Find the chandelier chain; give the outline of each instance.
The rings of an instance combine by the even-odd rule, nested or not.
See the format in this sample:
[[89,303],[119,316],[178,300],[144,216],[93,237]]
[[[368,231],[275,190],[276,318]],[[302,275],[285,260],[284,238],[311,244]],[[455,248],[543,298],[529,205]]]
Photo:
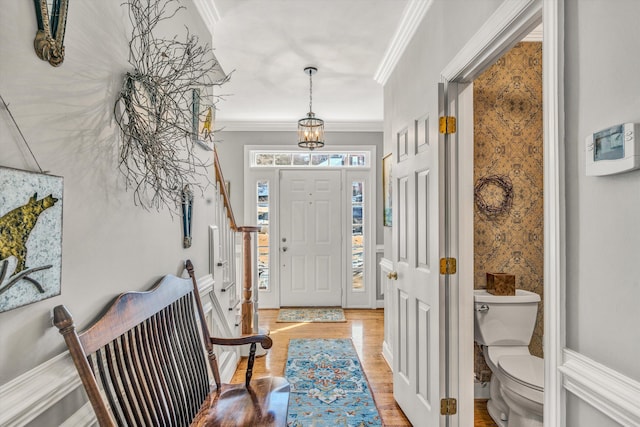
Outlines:
[[309,71],[310,85],[310,103],[309,112],[312,113],[312,76],[313,72],[311,71]]

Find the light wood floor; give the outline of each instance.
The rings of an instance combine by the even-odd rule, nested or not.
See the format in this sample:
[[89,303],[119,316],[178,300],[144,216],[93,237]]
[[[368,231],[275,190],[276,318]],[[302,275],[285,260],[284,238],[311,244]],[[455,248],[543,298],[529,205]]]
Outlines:
[[[260,328],[269,330],[274,344],[264,357],[257,358],[254,367],[254,378],[270,375],[283,376],[285,367],[289,340],[295,338],[351,338],[353,342],[367,377],[378,410],[386,427],[405,427],[411,425],[393,398],[392,372],[381,354],[384,330],[383,318],[384,310],[355,310],[345,309],[347,322],[341,323],[276,323],[278,310],[259,310]],[[476,401],[476,427],[495,426],[486,412],[486,402]],[[246,369],[246,360],[242,360],[231,382],[243,382]]]

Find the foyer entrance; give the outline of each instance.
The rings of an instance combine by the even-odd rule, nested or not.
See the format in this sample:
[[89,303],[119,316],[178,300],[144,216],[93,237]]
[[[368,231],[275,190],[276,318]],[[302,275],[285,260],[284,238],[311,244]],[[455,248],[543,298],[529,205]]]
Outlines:
[[345,308],[375,308],[381,298],[376,282],[376,172],[376,146],[345,146],[337,150],[299,151],[286,146],[245,146],[244,210],[247,223],[257,223],[261,228],[256,239],[258,266],[255,276],[260,308],[276,308],[288,306],[339,306]]
[[280,175],[280,235],[278,240],[280,249],[281,306],[342,306],[342,294],[341,205],[341,173],[336,170],[281,170]]

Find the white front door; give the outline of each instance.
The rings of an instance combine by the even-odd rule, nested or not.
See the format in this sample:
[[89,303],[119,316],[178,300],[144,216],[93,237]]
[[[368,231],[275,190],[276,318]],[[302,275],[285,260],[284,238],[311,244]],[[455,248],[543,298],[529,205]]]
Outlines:
[[393,298],[395,318],[392,323],[394,328],[393,359],[393,381],[394,397],[414,426],[438,426],[440,413],[439,304],[439,257],[438,141],[427,142],[425,129],[416,136],[414,128],[397,133],[397,144],[393,153],[394,163],[392,168],[393,196],[393,259],[397,277]]
[[278,242],[280,249],[280,306],[342,306],[342,283],[341,204],[341,172],[322,170],[281,170],[280,175],[280,234]]

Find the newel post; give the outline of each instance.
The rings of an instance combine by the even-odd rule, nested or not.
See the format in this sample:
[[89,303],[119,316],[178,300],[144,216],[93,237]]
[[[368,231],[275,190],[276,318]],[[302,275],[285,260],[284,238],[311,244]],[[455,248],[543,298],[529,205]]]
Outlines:
[[254,313],[254,305],[252,295],[253,288],[252,283],[253,279],[252,270],[253,266],[251,256],[252,249],[251,244],[251,234],[259,231],[261,227],[255,226],[243,226],[238,227],[238,231],[242,233],[243,243],[243,298],[241,307],[242,321],[242,334],[252,334],[254,331],[253,325]]

